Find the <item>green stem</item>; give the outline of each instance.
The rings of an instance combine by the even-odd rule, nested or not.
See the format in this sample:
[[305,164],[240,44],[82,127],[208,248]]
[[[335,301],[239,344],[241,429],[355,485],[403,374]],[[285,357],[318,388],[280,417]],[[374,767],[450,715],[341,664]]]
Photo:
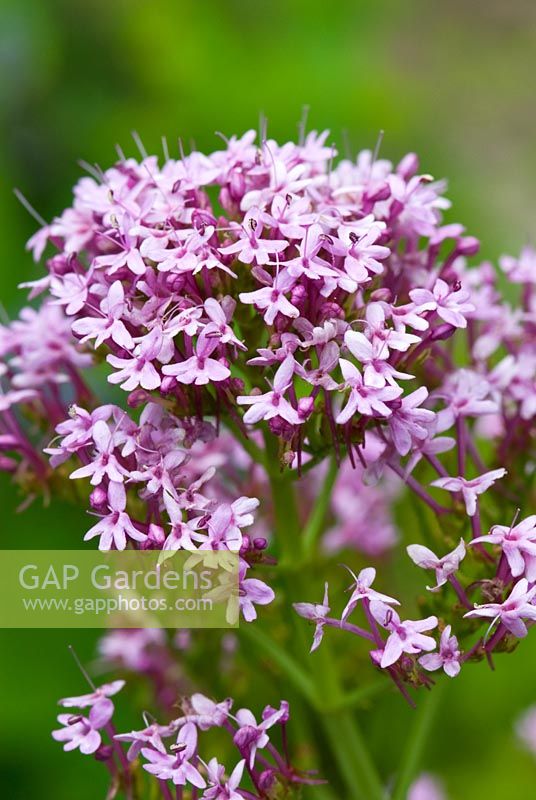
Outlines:
[[232,431],[244,449],[250,456],[255,463],[265,466],[265,455],[262,449],[246,436],[237,423],[229,414],[225,418],[225,426]]
[[[342,705],[344,697],[336,665],[330,651],[329,642],[324,642],[315,656],[318,666],[312,673],[313,696],[327,706],[337,706],[340,710],[330,712],[320,711],[319,718],[332,749],[333,758],[338,762],[341,776],[347,787],[349,797],[356,800],[384,800],[385,794],[379,777],[353,715]],[[279,472],[277,445],[276,439],[268,434],[265,438],[267,465],[273,498],[275,533],[282,555],[282,565],[288,568],[282,573],[286,578],[287,600],[303,600],[305,596],[303,582],[303,558],[300,537],[300,523],[296,500],[294,483],[290,474]],[[297,616],[290,611],[296,633],[295,642],[299,642],[303,633]],[[293,664],[290,672],[286,672],[296,682],[298,673]],[[280,667],[289,669],[289,663],[278,655]],[[329,500],[329,490],[326,489],[325,503]],[[318,523],[320,531],[322,521]]]
[[347,785],[352,800],[384,800],[385,792],[379,776],[354,715],[346,704],[335,661],[332,654],[329,640],[324,640],[314,657],[320,662],[313,672],[319,697],[323,697],[323,707],[334,710],[321,711],[321,722],[331,746],[333,754],[339,765],[341,776]]
[[359,705],[364,701],[384,692],[391,689],[391,685],[384,676],[378,680],[345,693],[341,701],[334,705],[327,708],[326,711],[338,711],[344,709],[349,709]]
[[433,726],[435,716],[440,703],[442,692],[446,682],[442,681],[435,686],[433,690],[429,692],[428,696],[422,699],[416,713],[416,717],[402,759],[401,767],[393,795],[391,800],[405,800],[410,786],[417,771]]
[[274,531],[276,543],[282,558],[279,566],[295,569],[299,568],[301,559],[300,542],[301,525],[296,501],[294,485],[288,474],[280,470],[277,438],[268,432],[265,436],[266,466],[269,477],[272,494],[274,521]]
[[269,636],[260,629],[258,624],[247,625],[243,624],[240,629],[240,636],[244,636],[265,652],[284,673],[288,679],[310,704],[316,707],[318,706],[318,700],[313,682],[310,677],[287,651],[283,649]]
[[356,800],[385,800],[386,795],[370,757],[362,735],[351,715],[346,710],[332,714],[324,714],[322,718],[323,726],[330,744],[333,755],[339,766],[340,773],[346,784],[349,792],[346,796]]
[[309,557],[313,554],[317,541],[323,530],[326,516],[329,507],[332,491],[338,472],[338,466],[335,458],[332,457],[329,464],[322,488],[316,500],[313,508],[306,525],[303,535],[303,551],[305,556]]

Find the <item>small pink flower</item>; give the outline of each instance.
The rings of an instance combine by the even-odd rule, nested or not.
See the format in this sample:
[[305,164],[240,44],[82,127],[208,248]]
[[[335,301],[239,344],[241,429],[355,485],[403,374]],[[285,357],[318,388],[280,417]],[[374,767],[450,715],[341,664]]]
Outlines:
[[495,525],[488,534],[474,539],[471,544],[479,543],[479,542],[499,545],[507,560],[512,576],[517,577],[524,575],[530,583],[536,581],[536,515],[531,515],[516,525],[512,526]]
[[328,584],[326,581],[324,589],[324,596],[321,604],[303,603],[297,603],[293,604],[295,611],[302,617],[316,623],[313,641],[310,652],[315,651],[319,646],[323,637],[323,631],[325,623],[325,619],[330,611],[328,595]]
[[536,621],[536,607],[533,603],[533,599],[536,594],[536,586],[530,588],[527,580],[523,578],[516,583],[509,596],[503,603],[491,603],[475,606],[475,609],[466,613],[464,617],[484,617],[493,619],[492,625],[497,621],[501,622],[508,631],[518,638],[524,638],[527,634],[527,627],[524,621],[526,619],[532,621]]
[[366,600],[370,601],[374,600],[389,604],[399,605],[399,601],[387,595],[385,595],[371,588],[376,576],[376,570],[371,567],[361,570],[357,576],[347,567],[348,570],[355,580],[351,587],[352,593],[348,602],[341,615],[341,619],[343,623],[352,612],[360,601]]
[[459,287],[450,288],[443,279],[437,279],[432,291],[425,289],[415,289],[409,292],[411,299],[421,310],[434,311],[446,322],[458,328],[465,328],[467,324],[466,316],[475,310],[475,306],[470,302],[470,294]]
[[421,568],[435,570],[436,576],[436,587],[426,587],[430,591],[436,591],[447,582],[449,576],[453,574],[459,569],[459,565],[465,556],[466,550],[464,541],[461,538],[458,546],[451,552],[440,558],[428,548],[419,544],[410,545],[406,548],[409,556],[414,563]]
[[465,503],[467,515],[473,517],[476,513],[478,496],[483,493],[493,485],[495,481],[501,479],[508,472],[503,468],[499,468],[488,472],[469,480],[462,477],[445,477],[434,480],[430,485],[452,492],[461,492]]
[[461,654],[456,636],[451,635],[451,625],[447,625],[441,634],[439,652],[426,654],[419,659],[419,664],[429,671],[434,671],[443,668],[444,672],[451,678],[456,677],[459,673],[461,668],[460,661]]
[[388,630],[390,634],[381,655],[380,666],[386,668],[394,664],[400,657],[402,653],[415,654],[424,650],[429,651],[435,649],[436,644],[433,638],[423,634],[438,626],[438,620],[436,616],[430,616],[422,620],[413,621],[411,620],[401,621],[399,616],[393,609],[381,602],[372,601],[370,608],[372,615],[380,625]]
[[244,415],[244,422],[248,424],[254,423],[263,419],[268,420],[278,416],[285,420],[292,425],[300,425],[303,421],[296,410],[284,396],[292,384],[295,362],[293,357],[288,355],[275,374],[273,382],[273,389],[266,393],[257,395],[237,396],[237,404],[251,406]]
[[195,348],[195,355],[179,363],[164,366],[162,370],[165,375],[173,376],[180,383],[186,384],[205,385],[211,382],[217,383],[225,380],[231,376],[229,368],[211,356],[218,346],[218,338],[210,338],[204,331],[198,338]]

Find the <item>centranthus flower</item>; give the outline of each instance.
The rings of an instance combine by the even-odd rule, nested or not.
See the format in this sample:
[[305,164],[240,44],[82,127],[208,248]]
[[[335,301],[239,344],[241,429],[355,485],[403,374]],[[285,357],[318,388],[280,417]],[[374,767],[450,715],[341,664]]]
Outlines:
[[261,724],[257,722],[252,712],[248,709],[244,708],[237,711],[236,718],[239,728],[234,737],[234,742],[247,759],[250,769],[254,766],[257,750],[265,748],[270,741],[267,732],[270,728],[279,723],[288,720],[288,704],[284,700],[276,711],[268,706],[263,711]]
[[202,797],[202,800],[242,800],[243,795],[237,791],[239,787],[245,765],[244,758],[237,763],[227,780],[225,778],[225,767],[217,762],[217,758],[212,758],[207,765],[207,777],[209,784]]
[[536,515],[531,515],[515,525],[510,526],[494,525],[488,534],[474,539],[471,544],[484,543],[499,545],[508,563],[512,576],[517,577],[524,575],[531,584],[536,580]]
[[380,667],[386,668],[394,664],[400,657],[402,653],[415,654],[420,652],[434,650],[436,645],[435,640],[431,637],[423,634],[434,629],[438,624],[437,616],[430,616],[422,620],[413,621],[409,620],[401,621],[399,615],[391,608],[383,603],[376,601],[372,601],[370,607],[371,612],[375,620],[383,627],[389,631],[389,636],[381,654]]
[[287,270],[281,269],[273,280],[272,284],[260,289],[250,292],[241,293],[239,296],[240,301],[245,304],[254,304],[255,307],[264,312],[264,321],[269,325],[273,324],[278,314],[282,315],[289,318],[297,318],[299,315],[299,309],[290,302],[285,295],[296,285],[296,280]]
[[113,384],[120,384],[122,389],[129,392],[140,386],[144,389],[149,391],[158,388],[161,383],[161,378],[153,363],[160,353],[163,343],[161,333],[155,328],[152,332],[143,337],[133,350],[132,356],[124,358],[113,355],[107,356],[107,362],[117,370],[108,376],[108,381]]
[[428,311],[434,311],[446,322],[458,328],[464,328],[468,325],[466,317],[468,313],[475,311],[475,307],[470,301],[470,294],[462,290],[459,284],[451,288],[443,279],[437,279],[431,291],[424,289],[414,289],[409,293],[413,302],[423,310]]
[[116,680],[96,688],[91,692],[83,695],[64,698],[59,701],[60,706],[69,708],[74,707],[79,708],[92,707],[104,698],[108,698],[115,695],[125,687],[125,680]]
[[122,550],[126,548],[128,539],[140,542],[147,540],[147,535],[135,527],[129,515],[126,511],[126,496],[123,484],[117,483],[109,483],[108,492],[109,514],[103,517],[87,531],[84,537],[84,542],[99,536],[99,549],[105,551],[113,549]]
[[92,706],[87,718],[82,715],[60,714],[57,719],[63,727],[52,732],[53,738],[57,741],[64,743],[63,750],[70,751],[78,748],[82,754],[94,754],[100,746],[102,741],[100,730],[107,725],[113,714],[114,707],[111,701],[102,701]]
[[180,727],[189,722],[193,723],[202,731],[206,731],[213,727],[221,727],[225,722],[229,715],[232,704],[232,699],[228,698],[223,701],[218,703],[200,693],[194,693],[187,701],[186,711],[185,715],[177,720],[175,724]]
[[415,443],[417,452],[419,445],[427,440],[436,420],[436,414],[428,409],[419,408],[429,395],[426,387],[421,387],[412,393],[394,401],[391,406],[391,415],[388,420],[388,424],[395,447],[399,454],[403,456],[407,455]]
[[[328,593],[328,584],[326,581],[324,589],[324,595],[322,603],[318,604],[306,603],[295,603],[293,606],[296,612],[305,619],[315,622],[315,629],[312,646],[310,652],[315,651],[319,646],[323,638],[325,621],[330,611]],[[373,575],[370,582],[374,579]]]
[[523,620],[536,621],[536,605],[532,604],[536,593],[536,585],[530,588],[527,580],[522,577],[515,585],[507,599],[501,603],[492,603],[476,605],[474,610],[470,611],[463,616],[468,617],[477,617],[492,618],[491,628],[495,622],[500,621],[507,630],[518,638],[524,638],[527,634],[527,626]]
[[407,547],[407,552],[412,561],[418,566],[427,569],[435,570],[436,576],[436,587],[426,587],[430,591],[436,591],[447,582],[448,578],[456,572],[459,568],[460,563],[465,556],[466,550],[464,541],[460,538],[460,542],[454,550],[440,558],[428,548],[422,545],[414,544]]
[[220,382],[226,380],[231,374],[229,368],[217,359],[211,357],[219,344],[219,339],[204,332],[198,338],[195,348],[195,355],[179,363],[165,365],[162,370],[165,375],[172,376],[180,383],[185,384],[205,385],[211,382]]
[[444,477],[434,480],[430,485],[452,492],[461,493],[465,504],[467,515],[473,517],[476,513],[478,496],[488,490],[495,482],[506,475],[506,469],[500,468],[485,473],[473,479],[468,479],[461,477]]
[[[354,582],[350,588],[352,592],[347,604],[342,612],[341,619],[344,622],[357,606],[359,602],[365,599],[369,601],[378,601],[387,604],[392,604],[399,605],[399,601],[387,595],[381,593],[371,588],[376,576],[376,570],[371,567],[361,570],[357,576],[350,568],[346,567],[354,579]],[[307,607],[310,604],[300,604]],[[302,612],[301,616],[306,616]]]
[[114,453],[115,445],[114,436],[109,427],[102,418],[98,418],[93,424],[91,433],[96,452],[93,460],[71,473],[70,478],[75,479],[90,477],[92,485],[96,486],[100,484],[105,477],[110,481],[116,484],[121,483],[128,472],[118,461]]
[[461,668],[460,662],[461,654],[456,636],[451,635],[452,629],[451,625],[447,625],[444,629],[441,635],[439,648],[439,652],[427,654],[419,658],[419,664],[429,671],[434,671],[442,668],[447,675],[452,678],[456,677],[459,673]]
[[341,358],[339,362],[345,383],[344,388],[350,389],[346,404],[336,417],[337,424],[346,424],[356,412],[367,416],[388,418],[391,414],[391,410],[385,403],[394,400],[402,394],[400,387],[388,385],[381,387],[366,385],[360,372],[356,366],[346,359]]
[[275,592],[265,582],[255,578],[241,578],[239,585],[239,604],[240,610],[244,618],[247,622],[251,622],[257,618],[256,605],[268,605],[275,599]]
[[190,761],[196,757],[197,731],[194,723],[188,723],[179,730],[174,754],[169,754],[164,750],[145,747],[140,750],[149,763],[144,763],[143,768],[161,780],[171,780],[174,785],[183,786],[189,783],[198,788],[206,788],[206,782],[200,772]]
[[268,420],[278,416],[285,420],[292,425],[300,425],[303,421],[296,410],[284,396],[291,385],[295,362],[289,354],[280,366],[275,374],[273,382],[273,389],[266,393],[257,395],[241,396],[236,397],[238,404],[251,406],[244,415],[244,423],[258,423],[261,419]]
[[177,726],[173,723],[169,725],[163,725],[153,722],[145,727],[144,729],[127,733],[114,735],[114,739],[120,742],[127,742],[131,743],[127,753],[128,760],[132,762],[136,760],[144,747],[149,744],[155,750],[164,751],[164,746],[161,739],[174,735],[177,731]]
[[115,281],[110,287],[107,295],[100,303],[101,316],[94,316],[82,318],[73,323],[72,329],[75,334],[81,336],[81,344],[95,338],[95,348],[99,347],[110,338],[120,347],[129,350],[133,349],[135,345],[131,335],[122,320],[125,309],[125,301],[124,288],[120,281]]

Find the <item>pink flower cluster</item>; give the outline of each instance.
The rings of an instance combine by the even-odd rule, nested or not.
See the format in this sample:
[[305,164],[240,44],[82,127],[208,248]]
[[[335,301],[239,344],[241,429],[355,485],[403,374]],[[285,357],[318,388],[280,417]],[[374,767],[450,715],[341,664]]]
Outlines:
[[[435,670],[454,678],[464,664],[510,648],[536,618],[536,519],[530,512],[536,403],[536,252],[526,247],[518,258],[502,257],[500,267],[518,295],[514,306],[502,297],[498,273],[489,263],[468,266],[479,245],[459,224],[444,223],[445,185],[420,172],[415,154],[394,165],[368,151],[338,162],[324,132],[281,145],[250,132],[208,155],[195,152],[159,163],[156,157],[127,158],[78,182],[72,207],[37,232],[28,245],[38,260],[45,254],[46,276],[29,284],[32,298],[47,292],[40,310],[25,309],[18,321],[0,328],[1,374],[0,464],[30,494],[82,480],[90,486],[90,508],[99,518],[84,536],[104,549],[229,550],[240,553],[240,611],[249,622],[275,595],[255,570],[275,565],[265,551],[271,543],[287,560],[324,555],[328,574],[331,552],[352,548],[377,558],[397,541],[391,506],[409,494],[421,505],[421,527],[407,553],[416,565],[432,574],[423,619],[405,619],[398,610],[396,576],[386,594],[372,588],[376,568],[366,567],[353,576],[350,599],[340,615],[331,616],[327,588],[321,604],[295,603],[296,611],[315,625],[314,650],[329,627],[347,631],[366,641],[374,667],[385,671],[409,700],[407,685],[430,687]],[[208,783],[206,798],[249,796],[238,787],[240,767],[224,786],[220,765],[200,770],[195,720],[183,723],[176,751],[145,743],[147,769],[163,781]],[[224,727],[231,726],[245,769],[255,770],[255,749],[266,734],[261,722],[226,714]],[[105,716],[77,719],[72,741],[96,743]],[[125,403],[105,404],[94,395],[122,391]],[[261,797],[270,793],[259,777],[250,775]],[[266,710],[264,722],[286,713]],[[361,625],[348,620],[360,609]],[[146,657],[134,648],[131,659]],[[110,386],[98,385],[103,373]]]
[[[88,717],[78,713],[59,714],[58,720],[63,727],[52,732],[53,738],[63,744],[66,751],[77,749],[105,763],[113,777],[118,777],[128,796],[132,796],[133,786],[132,765],[142,757],[143,770],[159,782],[154,788],[163,797],[171,797],[169,786],[202,791],[201,800],[256,800],[295,784],[311,784],[320,783],[309,773],[299,772],[291,763],[287,740],[286,729],[290,716],[288,702],[282,701],[278,709],[266,705],[258,722],[250,709],[242,708],[232,713],[233,699],[216,702],[198,692],[182,699],[182,714],[163,725],[144,712],[144,728],[119,735],[112,722],[115,704],[109,699],[124,687],[125,681],[115,681],[93,689],[89,694],[62,699],[58,702],[65,708],[89,709]],[[215,756],[205,761],[200,751],[200,740],[203,734],[214,728],[221,729],[230,739],[240,759],[229,774]],[[253,786],[253,791],[244,788],[242,778],[247,774]],[[279,727],[281,746],[274,745],[274,733]],[[104,742],[101,730],[106,732],[109,743]],[[126,755],[121,747],[124,742],[129,746]],[[170,739],[174,741],[168,745],[164,741]]]

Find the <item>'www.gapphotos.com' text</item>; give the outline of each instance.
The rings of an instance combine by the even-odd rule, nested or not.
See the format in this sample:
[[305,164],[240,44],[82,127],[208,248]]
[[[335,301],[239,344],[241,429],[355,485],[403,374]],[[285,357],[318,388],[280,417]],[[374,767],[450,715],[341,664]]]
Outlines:
[[111,614],[117,612],[160,611],[195,612],[204,611],[209,612],[213,610],[213,602],[211,598],[184,598],[180,597],[170,601],[164,598],[126,597],[120,595],[112,598],[85,598],[81,597],[72,599],[62,598],[22,598],[24,610],[33,612],[44,611],[70,612],[78,615],[87,614]]

